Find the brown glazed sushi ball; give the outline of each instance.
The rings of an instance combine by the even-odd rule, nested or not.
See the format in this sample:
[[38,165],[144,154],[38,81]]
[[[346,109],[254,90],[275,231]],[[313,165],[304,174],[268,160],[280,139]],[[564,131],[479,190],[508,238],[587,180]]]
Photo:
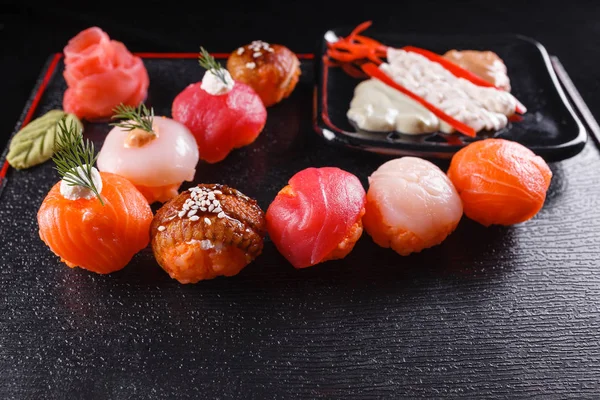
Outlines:
[[298,82],[301,73],[300,63],[296,55],[285,46],[277,44],[271,45],[262,41],[255,41],[232,52],[227,61],[227,67],[234,80],[244,83],[252,87],[260,97],[266,107],[272,106],[290,95]]
[[174,279],[182,283],[195,283],[201,280],[210,279],[220,276],[232,276],[237,274],[260,254],[263,248],[263,241],[266,231],[264,214],[257,202],[238,191],[225,185],[215,184],[202,184],[184,191],[161,207],[155,215],[151,225],[151,243],[154,254],[160,266]]

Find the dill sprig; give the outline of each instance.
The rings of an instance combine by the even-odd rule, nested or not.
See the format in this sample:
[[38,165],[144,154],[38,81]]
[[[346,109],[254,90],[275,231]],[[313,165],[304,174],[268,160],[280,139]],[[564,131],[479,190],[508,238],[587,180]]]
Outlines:
[[216,76],[226,85],[228,84],[225,73],[226,71],[221,64],[217,62],[213,56],[211,56],[201,45],[200,49],[200,53],[198,61],[200,65],[208,71],[212,70],[212,73]]
[[64,116],[58,123],[57,128],[57,134],[54,145],[54,154],[52,158],[56,166],[55,168],[63,180],[70,186],[79,186],[84,187],[92,191],[96,196],[102,205],[105,205],[92,178],[92,168],[98,157],[95,152],[93,143],[89,139],[83,140],[82,130],[72,119],[68,127]]
[[124,121],[112,123],[110,125],[120,127],[127,131],[131,131],[135,129],[141,129],[156,136],[156,132],[153,131],[153,125],[154,111],[152,107],[149,110],[142,102],[137,108],[129,105],[124,105],[122,103],[113,109],[114,115],[110,118],[115,119],[124,119]]

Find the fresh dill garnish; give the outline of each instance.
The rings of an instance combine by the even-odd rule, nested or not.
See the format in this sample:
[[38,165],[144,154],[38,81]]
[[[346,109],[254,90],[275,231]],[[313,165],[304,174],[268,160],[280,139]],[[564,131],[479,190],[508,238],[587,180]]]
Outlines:
[[217,62],[213,56],[211,56],[201,45],[200,49],[200,53],[198,61],[200,65],[208,71],[212,70],[212,73],[216,76],[226,85],[228,85],[225,73],[226,71],[221,64]]
[[137,108],[132,106],[121,104],[113,109],[114,115],[110,118],[115,119],[124,119],[124,121],[112,123],[110,125],[120,127],[127,131],[131,131],[135,129],[140,129],[152,134],[157,135],[153,130],[152,124],[153,126],[154,111],[152,107],[149,110],[142,102]]
[[64,117],[58,122],[54,148],[54,154],[52,159],[56,165],[56,169],[63,180],[70,186],[79,186],[87,188],[94,193],[102,205],[105,205],[92,178],[92,168],[98,157],[95,152],[93,143],[89,139],[83,140],[82,130],[72,119],[68,127],[66,123],[66,117]]

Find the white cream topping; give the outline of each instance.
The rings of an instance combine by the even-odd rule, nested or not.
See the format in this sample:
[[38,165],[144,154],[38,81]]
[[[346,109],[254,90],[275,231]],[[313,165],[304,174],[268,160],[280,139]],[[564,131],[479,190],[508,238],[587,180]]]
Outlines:
[[518,102],[510,93],[493,88],[478,86],[464,79],[455,76],[438,63],[431,61],[419,54],[398,49],[389,48],[387,56],[389,64],[383,64],[379,67],[399,84],[410,90],[449,115],[477,130],[498,130],[506,126],[508,122],[508,116],[513,115]]
[[[77,185],[71,185],[63,179],[60,185],[60,192],[63,197],[70,200],[76,200],[81,198],[90,199],[96,196],[90,189]],[[99,194],[102,190],[102,180],[99,171],[95,167],[91,167],[91,173],[92,181]],[[68,173],[67,176],[70,175],[84,177],[84,170],[82,167],[78,167],[73,171]]]
[[390,132],[395,131],[407,134],[413,134],[432,133],[440,130],[447,133],[452,131],[451,127],[437,118],[434,114],[416,101],[376,79],[370,79],[362,82],[355,88],[354,95],[346,116],[351,120],[361,129],[376,132]]
[[222,79],[216,75],[212,69],[205,72],[200,88],[212,95],[221,95],[225,94],[229,92],[233,89],[235,82],[228,71],[225,69],[221,69],[219,73],[222,73],[225,78],[226,84]]

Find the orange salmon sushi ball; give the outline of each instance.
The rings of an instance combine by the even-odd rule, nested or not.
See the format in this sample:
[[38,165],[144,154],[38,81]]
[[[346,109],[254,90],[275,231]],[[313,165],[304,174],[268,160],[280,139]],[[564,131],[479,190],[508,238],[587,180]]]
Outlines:
[[471,219],[485,226],[496,225],[511,225],[527,221],[536,215],[543,206],[553,173],[544,160],[519,143],[503,139],[485,139],[467,145],[453,156],[448,173],[462,200],[465,214]]
[[65,198],[61,193],[61,181],[54,185],[42,203],[37,215],[40,237],[46,245],[70,267],[78,267],[101,274],[107,274],[124,268],[135,254],[147,246],[150,240],[149,233],[153,216],[151,209],[143,195],[127,179],[111,173],[100,172],[102,183],[101,195],[104,205],[95,197],[72,200]]

